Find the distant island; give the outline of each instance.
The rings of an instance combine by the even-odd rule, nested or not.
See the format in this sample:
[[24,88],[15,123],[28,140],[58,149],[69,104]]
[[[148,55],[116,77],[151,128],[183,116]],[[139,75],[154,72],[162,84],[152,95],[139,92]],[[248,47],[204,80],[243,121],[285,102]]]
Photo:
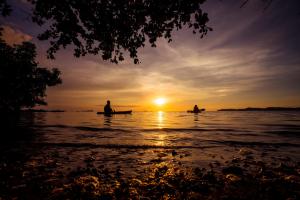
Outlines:
[[226,109],[220,109],[217,111],[300,111],[300,107],[269,107],[263,108],[247,107],[249,108],[233,109],[232,108]]

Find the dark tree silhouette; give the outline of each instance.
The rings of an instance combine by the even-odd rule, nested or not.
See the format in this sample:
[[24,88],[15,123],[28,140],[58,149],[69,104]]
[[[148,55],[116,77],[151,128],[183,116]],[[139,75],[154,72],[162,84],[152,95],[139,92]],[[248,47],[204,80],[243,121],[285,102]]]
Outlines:
[[51,70],[39,67],[35,60],[36,56],[36,49],[35,45],[29,42],[24,42],[20,45],[10,46],[0,39],[0,64],[1,62],[0,71],[0,112],[15,112],[24,107],[32,107],[36,105],[45,105],[46,103],[44,99],[47,86],[53,86],[61,83],[60,74],[59,70],[55,68]]
[[[172,31],[181,29],[185,27],[192,29],[193,33],[197,33],[202,37],[212,30],[207,24],[209,20],[207,13],[203,12],[201,6],[207,0],[26,0],[33,4],[33,21],[40,25],[46,24],[46,30],[37,37],[41,40],[50,40],[50,46],[48,50],[48,57],[53,59],[56,52],[61,48],[65,48],[70,45],[74,48],[74,56],[79,57],[88,54],[100,54],[103,60],[109,60],[114,63],[125,60],[123,54],[127,51],[136,64],[139,62],[137,54],[139,48],[144,47],[147,41],[154,47],[158,38],[164,37],[168,42],[172,41]],[[10,9],[5,0],[0,0],[0,11],[4,14],[8,14]],[[273,0],[260,0],[268,7]],[[241,8],[250,1],[248,0],[240,0]]]
[[0,0],[0,14],[3,16],[7,16],[9,15],[11,11],[11,7],[8,5],[6,0]]
[[103,60],[109,60],[115,63],[124,60],[123,56],[124,52],[129,52],[129,56],[135,61],[133,62],[138,64],[137,49],[144,46],[147,39],[153,48],[156,46],[157,38],[164,37],[171,43],[171,34],[174,29],[180,29],[185,26],[192,29],[194,33],[199,33],[201,38],[211,29],[206,25],[208,21],[207,13],[202,11],[201,6],[206,0],[164,0],[160,1],[156,0],[71,0],[56,1],[50,0],[28,0],[34,5],[33,21],[41,25],[47,22],[48,29],[43,33],[39,35],[39,39],[44,40],[50,40],[51,46],[48,51],[49,58],[53,58],[56,51],[71,44],[74,46],[74,55],[78,57],[88,54],[101,54]]

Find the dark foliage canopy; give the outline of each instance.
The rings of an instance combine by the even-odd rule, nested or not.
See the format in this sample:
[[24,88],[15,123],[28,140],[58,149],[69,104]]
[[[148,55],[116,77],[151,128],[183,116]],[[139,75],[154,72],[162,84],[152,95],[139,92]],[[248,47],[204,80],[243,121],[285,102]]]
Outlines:
[[8,16],[10,14],[11,10],[10,6],[8,5],[6,0],[0,0],[0,14],[3,16]]
[[[71,46],[74,50],[74,56],[79,57],[88,54],[100,54],[103,60],[109,60],[114,63],[124,60],[124,53],[128,53],[135,63],[139,63],[137,54],[139,48],[144,47],[148,40],[152,47],[156,47],[156,43],[157,39],[163,37],[170,43],[172,40],[172,31],[181,29],[184,27],[191,29],[193,33],[198,34],[201,38],[212,30],[207,24],[209,20],[208,14],[203,11],[201,5],[208,0],[26,0],[33,5],[33,12],[32,17],[33,21],[39,25],[45,25],[46,30],[38,36],[40,40],[46,40],[50,41],[50,47],[48,50],[48,57],[53,59],[57,50]],[[0,13],[7,16],[11,10],[6,0],[0,0]],[[273,0],[260,0],[268,7]],[[241,8],[250,1],[248,0],[240,0]]]
[[47,86],[53,86],[61,83],[60,74],[59,70],[55,68],[51,70],[44,68],[39,67],[35,60],[36,56],[36,49],[35,45],[29,42],[25,42],[20,45],[11,46],[7,45],[4,41],[0,39],[0,64],[1,62],[0,71],[0,112],[5,111],[19,111],[23,107],[32,107],[36,105],[45,105],[46,103],[44,99]]
[[194,33],[199,33],[201,38],[211,29],[206,25],[208,21],[208,15],[199,7],[207,0],[164,0],[160,1],[156,0],[82,0],[29,0],[33,5],[33,21],[41,25],[47,22],[47,30],[38,36],[40,40],[50,40],[51,46],[48,51],[49,58],[53,58],[56,51],[71,44],[74,48],[74,55],[78,57],[88,54],[100,54],[104,60],[109,60],[115,63],[124,60],[123,53],[128,52],[130,57],[137,63],[139,62],[137,55],[138,48],[144,47],[147,40],[154,48],[158,38],[163,37],[171,43],[171,34],[174,29],[180,29],[185,26],[192,29]]

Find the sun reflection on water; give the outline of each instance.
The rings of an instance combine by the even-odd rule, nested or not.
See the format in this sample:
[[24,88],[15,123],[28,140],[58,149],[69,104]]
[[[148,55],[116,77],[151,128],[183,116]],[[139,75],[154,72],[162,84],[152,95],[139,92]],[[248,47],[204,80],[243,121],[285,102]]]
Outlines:
[[161,128],[159,129],[163,128],[164,124],[164,112],[163,111],[159,111],[157,117],[157,124],[158,128]]
[[[157,125],[159,129],[162,129],[164,126],[164,114],[166,114],[162,111],[159,111],[157,114]],[[164,146],[165,144],[165,138],[167,136],[163,133],[159,133],[158,136],[158,140],[156,144],[160,146]]]

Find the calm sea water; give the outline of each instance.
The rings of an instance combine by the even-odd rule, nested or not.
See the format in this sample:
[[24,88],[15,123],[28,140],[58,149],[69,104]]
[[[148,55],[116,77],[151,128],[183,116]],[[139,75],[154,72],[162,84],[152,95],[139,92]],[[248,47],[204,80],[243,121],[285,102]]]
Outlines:
[[34,123],[31,122],[30,126],[43,133],[43,142],[47,143],[90,144],[95,144],[128,145],[132,146],[151,145],[177,147],[175,146],[198,147],[205,147],[209,146],[237,144],[254,145],[269,145],[296,146],[300,145],[300,112],[206,112],[199,114],[191,114],[183,112],[136,112],[130,115],[116,115],[109,117],[102,115],[97,115],[92,112],[66,112],[64,113],[35,113]]
[[214,160],[225,161],[240,156],[245,153],[252,156],[259,160],[271,160],[275,158],[290,158],[300,161],[300,112],[205,112],[198,114],[193,114],[182,112],[135,112],[130,115],[116,115],[108,117],[91,112],[66,112],[62,113],[34,113],[33,118],[24,117],[22,124],[32,129],[36,133],[36,138],[32,143],[41,149],[35,156],[42,156],[50,152],[55,152],[60,155],[64,166],[79,166],[87,157],[92,156],[99,165],[125,166],[132,169],[143,164],[147,165],[152,160],[158,157],[168,162],[174,158],[170,152],[175,150],[181,157],[181,162],[188,165],[204,165]]

